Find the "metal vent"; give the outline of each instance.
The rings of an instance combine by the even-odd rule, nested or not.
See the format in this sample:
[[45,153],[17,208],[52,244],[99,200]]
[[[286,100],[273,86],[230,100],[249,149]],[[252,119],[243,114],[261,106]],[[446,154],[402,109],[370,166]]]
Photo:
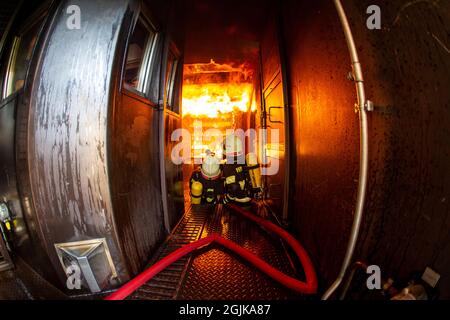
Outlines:
[[60,261],[65,273],[66,273],[70,266],[75,266],[79,268],[81,275],[81,282],[84,287],[89,289],[92,293],[100,292],[109,286],[110,280],[117,277],[117,275],[105,238],[83,241],[54,244]]

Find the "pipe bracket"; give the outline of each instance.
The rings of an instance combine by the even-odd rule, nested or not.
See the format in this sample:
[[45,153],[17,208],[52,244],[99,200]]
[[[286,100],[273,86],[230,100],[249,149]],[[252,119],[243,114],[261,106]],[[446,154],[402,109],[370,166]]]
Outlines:
[[375,110],[375,106],[373,102],[374,101],[368,100],[367,100],[364,107],[365,111],[369,112],[373,112]]
[[[374,112],[375,110],[375,106],[373,102],[374,101],[368,100],[364,103],[364,107],[363,110],[367,112]],[[361,111],[361,107],[360,106],[358,103],[355,103],[355,113],[359,113]]]

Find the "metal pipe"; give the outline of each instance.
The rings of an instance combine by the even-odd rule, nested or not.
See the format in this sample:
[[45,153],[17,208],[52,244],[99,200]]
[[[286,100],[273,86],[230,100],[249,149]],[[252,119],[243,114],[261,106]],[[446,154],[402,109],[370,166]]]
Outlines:
[[355,248],[360,229],[365,201],[367,185],[368,167],[368,157],[369,153],[368,146],[368,129],[366,103],[363,74],[359,60],[357,51],[349,23],[343,7],[340,0],[334,0],[334,1],[344,32],[351,58],[353,71],[353,78],[356,83],[356,87],[358,99],[358,104],[360,123],[360,164],[359,181],[355,213],[351,233],[346,252],[338,277],[322,297],[322,300],[327,300],[335,291],[340,285],[350,264]]
[[364,270],[367,270],[368,266],[365,263],[358,261],[353,266],[347,280],[344,285],[342,292],[340,296],[340,300],[344,300],[349,289],[355,274],[358,268],[359,269],[360,268]]

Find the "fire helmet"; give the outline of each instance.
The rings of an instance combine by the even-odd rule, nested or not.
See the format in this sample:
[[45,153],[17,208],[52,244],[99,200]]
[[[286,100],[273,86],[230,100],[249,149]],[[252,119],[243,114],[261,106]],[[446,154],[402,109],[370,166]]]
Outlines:
[[219,158],[218,160],[214,155],[210,154],[208,154],[203,161],[201,169],[201,172],[204,178],[211,180],[217,179],[220,175],[221,174]]
[[225,137],[224,146],[224,155],[228,157],[237,157],[242,156],[243,152],[243,144],[241,140],[237,135],[233,134],[232,134]]

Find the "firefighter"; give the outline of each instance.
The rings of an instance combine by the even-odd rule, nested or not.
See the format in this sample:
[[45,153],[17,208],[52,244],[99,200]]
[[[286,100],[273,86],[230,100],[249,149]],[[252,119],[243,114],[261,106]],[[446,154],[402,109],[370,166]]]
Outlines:
[[248,206],[255,195],[261,192],[261,174],[259,165],[255,154],[250,153],[244,157],[243,149],[243,144],[240,138],[235,135],[230,135],[225,138],[223,149],[226,161],[223,167],[223,175],[225,190],[224,203],[232,202],[244,206]]
[[212,205],[217,203],[224,191],[223,189],[222,172],[219,159],[217,159],[213,153],[207,152],[207,154],[200,169],[195,170],[191,176],[190,182],[191,198],[191,203],[195,205]]
[[8,251],[11,251],[13,227],[15,223],[14,222],[10,212],[9,207],[7,203],[2,202],[1,204],[0,202],[0,241],[2,241],[2,237]]

